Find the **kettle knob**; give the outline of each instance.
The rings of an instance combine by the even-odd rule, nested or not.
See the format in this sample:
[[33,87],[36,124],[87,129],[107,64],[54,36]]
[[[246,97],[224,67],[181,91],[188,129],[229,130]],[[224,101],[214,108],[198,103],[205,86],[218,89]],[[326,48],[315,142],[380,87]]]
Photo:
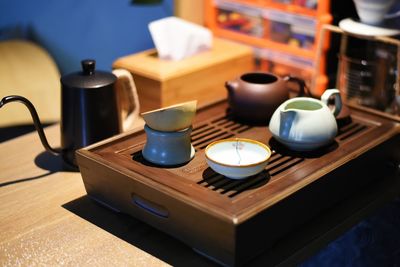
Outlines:
[[82,60],[81,63],[82,68],[84,75],[90,75],[94,74],[95,69],[95,65],[96,61],[92,59],[85,59],[87,60]]

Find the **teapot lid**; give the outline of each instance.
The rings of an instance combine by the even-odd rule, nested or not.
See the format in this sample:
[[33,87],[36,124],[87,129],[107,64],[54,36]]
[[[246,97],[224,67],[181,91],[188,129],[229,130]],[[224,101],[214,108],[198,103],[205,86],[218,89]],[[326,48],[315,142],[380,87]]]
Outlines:
[[117,79],[115,75],[109,72],[103,71],[95,70],[95,65],[96,61],[92,59],[81,60],[82,71],[72,73],[66,75],[61,78],[61,82],[64,86],[72,88],[98,88],[107,86],[113,84]]

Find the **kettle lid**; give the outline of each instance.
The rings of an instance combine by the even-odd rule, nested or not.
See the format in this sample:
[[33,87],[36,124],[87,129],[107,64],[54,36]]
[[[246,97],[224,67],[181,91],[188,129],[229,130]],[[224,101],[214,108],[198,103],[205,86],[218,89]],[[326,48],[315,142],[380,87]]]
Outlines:
[[95,65],[96,61],[92,59],[81,60],[82,71],[72,73],[66,75],[61,78],[61,82],[63,86],[74,88],[98,88],[107,86],[113,84],[117,79],[115,75],[110,72],[95,70]]

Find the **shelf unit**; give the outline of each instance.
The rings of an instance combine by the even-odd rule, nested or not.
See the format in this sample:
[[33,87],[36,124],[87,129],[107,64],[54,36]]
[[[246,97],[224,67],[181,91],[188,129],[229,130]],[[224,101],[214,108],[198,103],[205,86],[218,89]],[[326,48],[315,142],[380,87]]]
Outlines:
[[[329,0],[309,1],[301,0],[206,0],[205,13],[205,22],[207,27],[211,29],[214,35],[252,46],[254,50],[255,60],[255,66],[257,70],[269,71],[281,76],[288,75],[298,76],[304,79],[314,95],[319,95],[326,89],[328,81],[325,72],[326,59],[324,55],[318,57],[320,61],[316,65],[317,51],[317,45],[320,37],[319,32],[322,25],[331,23],[332,17],[329,12]],[[329,36],[325,36],[323,50],[326,51],[329,47]]]

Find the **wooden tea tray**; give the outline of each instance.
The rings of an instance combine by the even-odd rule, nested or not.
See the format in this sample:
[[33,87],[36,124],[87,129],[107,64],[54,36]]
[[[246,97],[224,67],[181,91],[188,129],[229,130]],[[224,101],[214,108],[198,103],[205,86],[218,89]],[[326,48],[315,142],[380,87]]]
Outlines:
[[[251,126],[234,121],[227,112],[227,102],[221,102],[198,111],[193,126],[192,143],[196,150],[195,158],[183,166],[167,167],[160,167],[145,161],[141,154],[146,138],[144,131],[122,134],[77,151],[77,160],[88,195],[97,201],[111,208],[131,215],[181,240],[201,253],[224,265],[240,265],[273,246],[278,240],[323,211],[353,194],[361,187],[373,183],[375,178],[386,171],[385,166],[392,158],[395,146],[393,142],[399,143],[398,130],[395,123],[387,119],[355,110],[351,110],[351,122],[339,128],[339,132],[333,143],[314,152],[301,153],[288,150],[274,140],[266,126]],[[267,144],[272,148],[273,153],[265,170],[259,175],[242,180],[231,180],[213,172],[205,162],[204,149],[210,142],[228,137],[242,137],[254,139]]]

